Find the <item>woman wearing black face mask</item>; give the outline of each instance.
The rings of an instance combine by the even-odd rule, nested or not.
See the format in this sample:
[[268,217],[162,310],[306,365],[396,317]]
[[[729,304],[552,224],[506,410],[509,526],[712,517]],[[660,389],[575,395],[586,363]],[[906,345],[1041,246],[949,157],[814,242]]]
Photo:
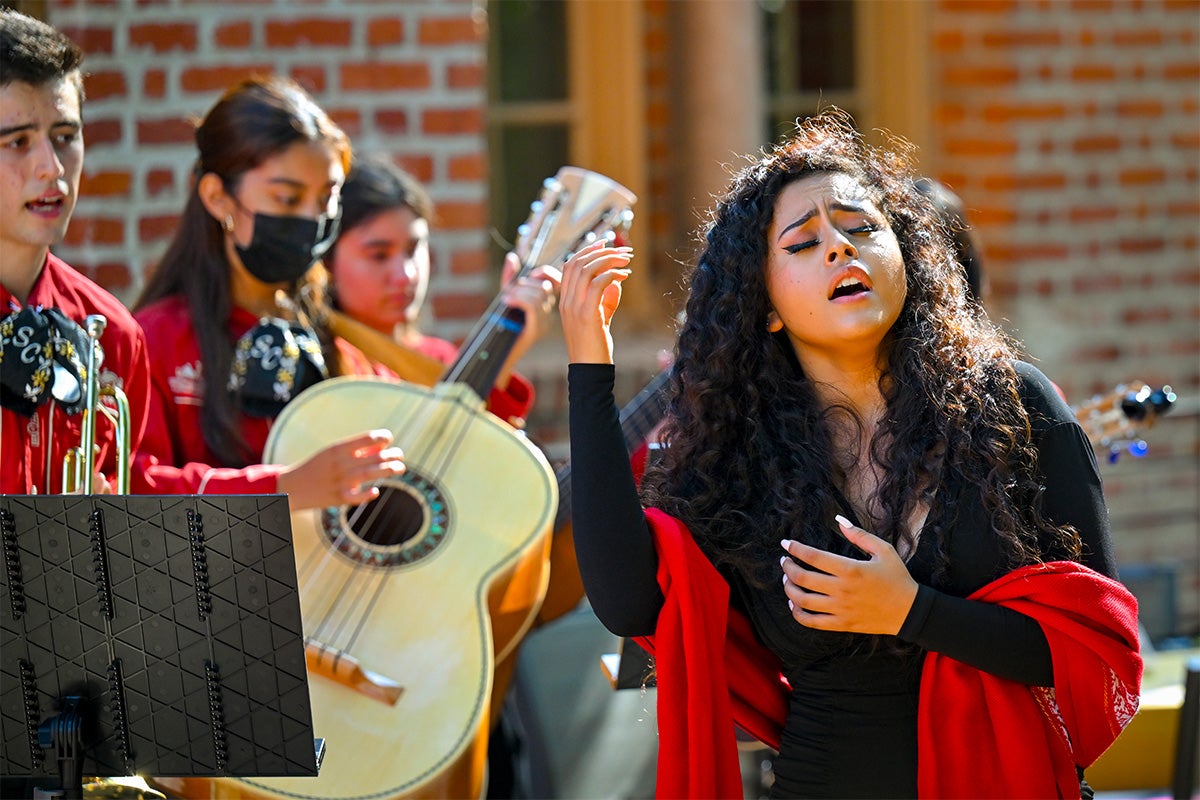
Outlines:
[[351,160],[348,138],[300,87],[284,78],[247,80],[225,92],[196,129],[198,156],[194,183],[174,239],[135,306],[135,315],[147,334],[153,392],[147,430],[133,469],[134,490],[143,493],[287,493],[292,509],[363,503],[379,494],[371,483],[403,472],[402,454],[392,446],[389,431],[368,431],[328,447],[292,466],[258,464],[274,417],[302,388],[331,375],[373,372],[369,361],[349,344],[333,337],[319,323],[324,272],[319,260],[337,236],[340,190]]

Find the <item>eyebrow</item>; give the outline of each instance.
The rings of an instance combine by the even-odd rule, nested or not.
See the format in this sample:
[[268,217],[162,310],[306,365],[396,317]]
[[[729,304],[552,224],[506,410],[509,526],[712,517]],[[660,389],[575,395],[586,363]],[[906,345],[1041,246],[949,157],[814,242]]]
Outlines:
[[[0,136],[7,136],[15,133],[38,130],[35,122],[26,124],[0,128]],[[68,127],[74,130],[78,130],[82,127],[80,122],[69,120],[61,120],[51,124],[51,129],[56,129],[64,127]]]
[[[777,238],[778,242],[789,231],[804,224],[815,216],[816,210],[812,209],[787,226],[782,230]],[[835,202],[831,205],[831,209],[853,213],[866,213],[865,207],[855,204]]]
[[[268,183],[275,185],[282,184],[294,189],[303,190],[306,186],[305,182],[281,176],[268,179]],[[326,184],[326,188],[330,188],[337,185],[337,181],[331,180]]]

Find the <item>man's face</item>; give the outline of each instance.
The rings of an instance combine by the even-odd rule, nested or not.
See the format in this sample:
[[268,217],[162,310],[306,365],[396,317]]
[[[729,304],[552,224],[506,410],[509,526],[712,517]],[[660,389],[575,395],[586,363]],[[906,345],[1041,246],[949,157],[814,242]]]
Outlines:
[[35,86],[18,80],[0,87],[0,248],[2,260],[23,255],[36,256],[63,237],[76,202],[84,152],[79,92],[69,77]]

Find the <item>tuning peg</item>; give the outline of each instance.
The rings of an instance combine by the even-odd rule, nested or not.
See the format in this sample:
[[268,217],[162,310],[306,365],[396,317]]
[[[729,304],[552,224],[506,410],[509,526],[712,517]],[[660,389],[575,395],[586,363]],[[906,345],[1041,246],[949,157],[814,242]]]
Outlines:
[[1156,413],[1161,414],[1166,412],[1177,401],[1177,396],[1170,385],[1164,385],[1162,388],[1151,393],[1149,397],[1149,403],[1156,409]]

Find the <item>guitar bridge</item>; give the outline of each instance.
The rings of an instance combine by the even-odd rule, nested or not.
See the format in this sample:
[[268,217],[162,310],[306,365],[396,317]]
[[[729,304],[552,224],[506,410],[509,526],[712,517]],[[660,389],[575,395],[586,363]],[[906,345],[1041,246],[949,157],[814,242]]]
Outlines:
[[309,673],[325,677],[366,696],[392,706],[397,703],[404,690],[400,684],[382,675],[365,669],[357,660],[345,653],[310,639],[306,639],[305,646],[306,663]]

